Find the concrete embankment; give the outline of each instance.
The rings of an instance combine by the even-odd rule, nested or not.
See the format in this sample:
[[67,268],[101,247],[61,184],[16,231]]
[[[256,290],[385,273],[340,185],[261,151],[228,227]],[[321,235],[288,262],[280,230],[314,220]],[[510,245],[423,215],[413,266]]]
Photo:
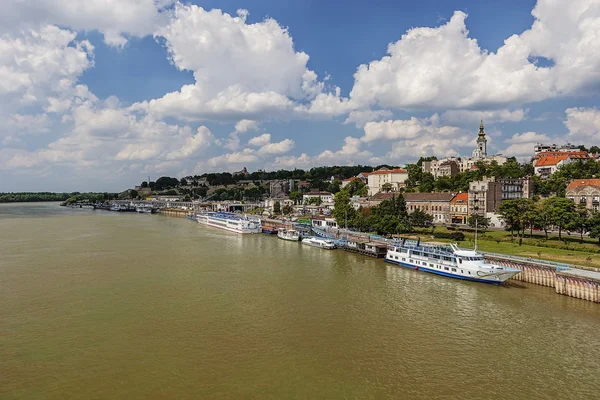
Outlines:
[[491,253],[484,253],[484,257],[489,263],[520,269],[522,272],[513,277],[514,280],[532,283],[555,288],[556,293],[595,302],[600,302],[600,272],[596,269],[591,268],[587,269],[579,268],[564,264],[559,264],[541,260],[534,260],[511,256]]
[[161,214],[168,216],[174,217],[185,218],[188,213],[186,210],[179,209],[163,208],[159,210]]

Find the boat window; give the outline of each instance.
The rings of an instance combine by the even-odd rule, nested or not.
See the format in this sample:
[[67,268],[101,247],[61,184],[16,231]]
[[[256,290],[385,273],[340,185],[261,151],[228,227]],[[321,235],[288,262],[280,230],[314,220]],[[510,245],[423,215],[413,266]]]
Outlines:
[[430,263],[429,266],[431,267],[435,267],[433,266],[435,265]]
[[451,271],[456,272],[456,269],[454,268],[451,269],[453,270]]
[[449,270],[449,268],[448,267],[444,267],[444,270]]
[[458,261],[459,259],[459,263],[462,263],[462,259],[459,258]]

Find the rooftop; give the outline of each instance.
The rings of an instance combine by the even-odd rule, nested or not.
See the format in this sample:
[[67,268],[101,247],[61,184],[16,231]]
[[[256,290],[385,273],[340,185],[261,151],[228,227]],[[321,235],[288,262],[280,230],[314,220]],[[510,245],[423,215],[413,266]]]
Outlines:
[[570,181],[572,182],[568,185],[567,190],[572,190],[581,187],[589,186],[600,187],[600,179],[577,179],[572,181]]
[[454,196],[451,201],[453,203],[457,203],[462,202],[466,203],[468,200],[468,193],[466,192],[464,193],[459,193]]

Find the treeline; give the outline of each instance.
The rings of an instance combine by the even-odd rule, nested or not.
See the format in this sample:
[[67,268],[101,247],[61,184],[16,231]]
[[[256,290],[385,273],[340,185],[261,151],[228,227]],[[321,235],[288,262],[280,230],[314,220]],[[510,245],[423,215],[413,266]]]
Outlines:
[[117,197],[119,195],[112,193],[82,193],[78,192],[64,193],[42,192],[15,192],[13,193],[0,193],[0,203],[25,202],[46,202],[59,201],[68,202],[87,201],[94,202],[110,200]]
[[587,209],[585,204],[577,204],[571,200],[563,197],[551,197],[541,201],[536,201],[529,199],[516,199],[503,201],[499,207],[499,212],[506,224],[506,230],[510,231],[513,238],[517,234],[519,238],[519,245],[521,245],[526,230],[532,231],[536,228],[544,231],[548,240],[548,231],[554,228],[558,230],[559,240],[562,240],[563,231],[572,231],[578,233],[582,242],[586,233],[593,238],[598,238],[600,243],[600,213],[592,213]]
[[[234,175],[228,172],[216,173],[209,173],[185,177],[186,183],[192,185],[198,185],[205,179],[210,186],[227,185],[235,184],[241,181],[247,180],[258,182],[268,180],[283,180],[290,179],[306,181],[314,183],[313,187],[319,188],[319,182],[323,182],[328,185],[328,181],[332,176],[341,179],[349,178],[357,175],[361,172],[371,172],[376,169],[383,167],[393,168],[393,166],[385,165],[381,165],[376,167],[368,166],[359,165],[355,166],[344,166],[316,167],[309,170],[296,169],[292,170],[282,170],[267,172],[266,171],[254,172],[244,175],[238,174]],[[320,190],[326,190],[323,186]]]

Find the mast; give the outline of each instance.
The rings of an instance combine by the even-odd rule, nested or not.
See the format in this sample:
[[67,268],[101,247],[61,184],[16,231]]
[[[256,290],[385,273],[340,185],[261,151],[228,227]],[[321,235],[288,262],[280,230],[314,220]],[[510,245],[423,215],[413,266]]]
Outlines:
[[474,249],[476,252],[477,248],[477,228],[478,218],[478,214],[476,214],[475,217],[475,236]]

